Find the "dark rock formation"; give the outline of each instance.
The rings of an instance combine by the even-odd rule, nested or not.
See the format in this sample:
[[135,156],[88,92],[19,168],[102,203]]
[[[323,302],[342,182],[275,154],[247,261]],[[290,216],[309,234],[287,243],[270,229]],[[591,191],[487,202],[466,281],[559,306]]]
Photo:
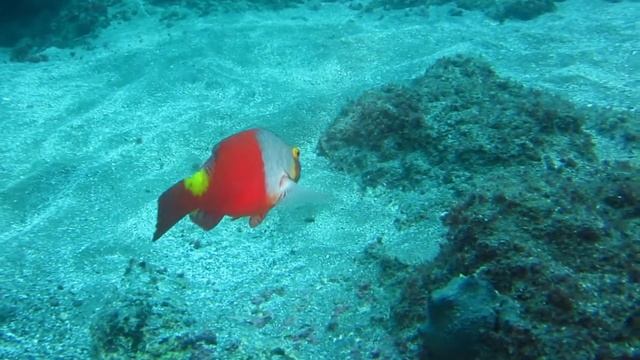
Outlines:
[[478,10],[483,12],[488,16],[499,21],[503,21],[508,19],[527,20],[533,19],[543,14],[554,11],[556,8],[555,4],[556,0],[456,0],[457,7],[467,10]]
[[461,276],[452,279],[448,284],[432,293],[427,306],[428,320],[425,325],[420,331],[424,346],[421,354],[421,358],[425,358],[460,360],[476,358],[485,348],[484,343],[490,339],[490,334],[499,322],[510,321],[518,321],[518,310],[513,301],[495,291],[491,284],[474,276],[469,277]]
[[[632,159],[638,148],[637,128],[640,121],[638,114],[600,109],[582,109],[555,96],[527,88],[500,77],[483,61],[458,56],[437,61],[423,76],[405,85],[391,85],[369,92],[346,106],[319,141],[319,150],[335,167],[353,174],[365,186],[384,186],[417,193],[432,190],[423,188],[426,178],[456,195],[443,221],[448,228],[447,241],[434,262],[414,267],[398,264],[394,282],[381,279],[382,287],[402,284],[389,328],[396,337],[399,350],[408,356],[432,359],[470,358],[489,359],[518,359],[632,358],[640,343],[637,323],[640,300],[640,245],[636,236],[640,231],[640,170],[630,161],[597,161],[591,135],[583,129],[588,124]],[[455,279],[461,274],[477,279],[505,297],[503,301],[486,300],[464,305],[481,314],[496,314],[477,319],[475,333],[446,328],[449,336],[437,337],[439,323],[455,324],[466,316],[463,312],[446,313],[447,322],[439,321],[443,293],[460,293]],[[379,255],[381,269],[388,268],[389,259]],[[469,352],[457,352],[470,344]],[[463,294],[455,301],[466,302]]]
[[57,16],[67,0],[53,0],[44,2],[36,0],[26,0],[20,1],[2,0],[0,3],[0,47],[12,47],[17,44],[23,37],[38,35],[49,30],[48,18]]
[[38,1],[7,2],[0,13],[0,46],[12,47],[11,60],[19,62],[32,62],[47,61],[46,57],[38,52],[48,47],[70,48],[83,44],[86,39],[96,34],[102,29],[106,27],[115,19],[125,18],[131,13],[136,12],[132,8],[109,12],[109,8],[121,4],[123,0],[111,0],[103,1],[93,0],[89,1],[79,0],[54,0],[44,2]]
[[338,168],[360,176],[362,185],[373,186],[383,184],[405,188],[414,186],[425,176],[445,176],[456,171],[477,171],[489,166],[514,166],[535,163],[542,164],[543,157],[558,159],[570,156],[585,160],[594,159],[591,139],[582,129],[586,118],[573,105],[552,95],[525,88],[518,84],[498,77],[487,63],[469,58],[455,57],[439,60],[421,77],[404,86],[392,85],[368,92],[354,102],[347,105],[321,138],[319,144],[319,152],[328,157]]

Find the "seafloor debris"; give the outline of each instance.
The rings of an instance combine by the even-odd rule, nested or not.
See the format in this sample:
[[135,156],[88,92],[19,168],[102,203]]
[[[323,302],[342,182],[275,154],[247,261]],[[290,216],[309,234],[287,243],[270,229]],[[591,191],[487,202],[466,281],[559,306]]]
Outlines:
[[[636,235],[640,233],[640,170],[630,161],[599,161],[588,128],[618,144],[620,152],[633,154],[638,148],[637,125],[640,121],[639,114],[592,108],[582,109],[564,100],[499,77],[486,62],[459,56],[439,60],[422,76],[405,85],[391,85],[369,91],[346,107],[321,138],[318,149],[338,168],[355,175],[363,186],[384,186],[418,193],[426,183],[440,185],[456,195],[442,221],[448,227],[447,242],[434,262],[412,267],[398,263],[390,274],[388,270],[391,259],[379,254],[369,258],[380,260],[382,286],[395,287],[403,283],[388,328],[397,338],[397,348],[408,356],[435,359],[465,358],[476,354],[480,359],[591,358],[612,359],[639,356],[638,318],[640,299],[640,244]],[[461,274],[486,285],[473,287],[485,295],[495,288],[497,297],[471,295],[476,301],[471,304],[457,279]],[[473,331],[455,326],[467,319],[469,307],[478,314]],[[446,323],[447,337],[436,337],[440,323]],[[456,352],[470,344],[469,353]],[[450,305],[457,311],[440,311]]]

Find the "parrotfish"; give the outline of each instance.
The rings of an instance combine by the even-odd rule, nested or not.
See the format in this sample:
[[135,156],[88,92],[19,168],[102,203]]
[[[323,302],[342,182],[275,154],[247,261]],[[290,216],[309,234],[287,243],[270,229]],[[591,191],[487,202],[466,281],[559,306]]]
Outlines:
[[301,171],[299,159],[301,150],[297,147],[291,147],[270,131],[263,129],[249,129],[228,137],[224,139],[214,146],[210,158],[191,176],[177,182],[159,197],[156,228],[153,239],[157,240],[184,217],[188,215],[193,222],[203,229],[208,231],[215,227],[225,215],[234,218],[249,217],[249,225],[254,228],[261,223],[271,208],[275,206],[299,180]]

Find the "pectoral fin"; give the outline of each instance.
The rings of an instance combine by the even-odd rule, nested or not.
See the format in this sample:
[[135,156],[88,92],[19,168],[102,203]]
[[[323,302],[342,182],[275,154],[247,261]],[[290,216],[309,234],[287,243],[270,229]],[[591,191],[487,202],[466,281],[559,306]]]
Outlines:
[[251,216],[249,220],[249,224],[251,228],[253,228],[259,225],[264,219],[266,215],[266,213],[264,214],[260,214]]

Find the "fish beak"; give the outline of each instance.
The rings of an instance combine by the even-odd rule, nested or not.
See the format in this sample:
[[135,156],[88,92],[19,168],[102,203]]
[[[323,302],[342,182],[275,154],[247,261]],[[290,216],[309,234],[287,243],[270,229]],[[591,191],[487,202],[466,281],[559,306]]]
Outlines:
[[292,150],[292,156],[294,161],[293,168],[290,173],[290,177],[293,181],[297,183],[300,177],[301,172],[301,168],[299,160],[300,153],[300,149],[297,147],[293,147]]
[[294,168],[291,174],[292,175],[291,178],[293,181],[297,183],[299,180],[301,173],[301,168],[300,163],[298,159],[295,159],[294,164]]

